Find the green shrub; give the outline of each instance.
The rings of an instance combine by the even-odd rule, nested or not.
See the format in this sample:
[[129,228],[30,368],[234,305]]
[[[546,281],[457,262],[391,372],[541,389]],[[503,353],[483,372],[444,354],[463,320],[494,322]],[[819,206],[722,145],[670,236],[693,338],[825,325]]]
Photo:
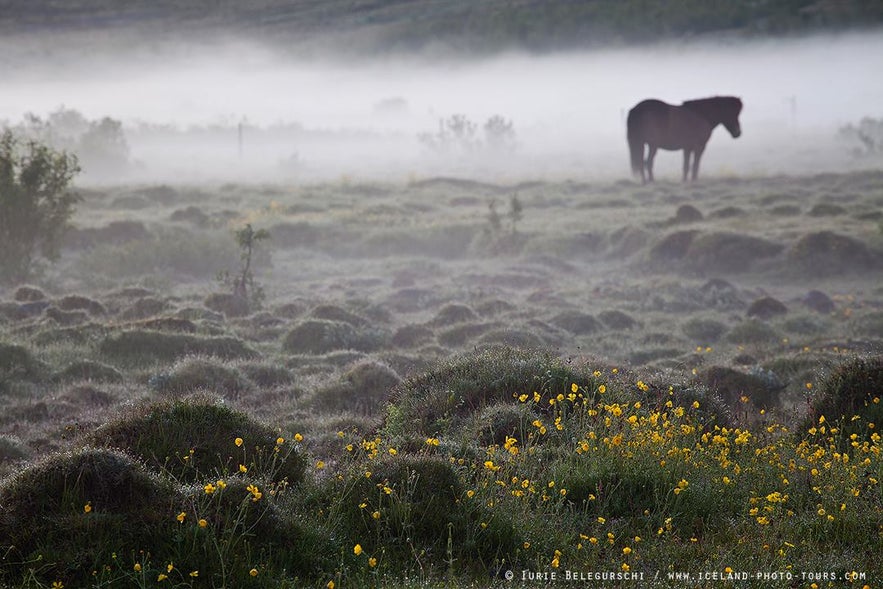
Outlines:
[[[240,464],[247,468],[249,476],[274,481],[287,480],[289,484],[296,485],[303,479],[306,461],[299,449],[293,449],[287,439],[281,446],[277,444],[278,433],[271,429],[228,407],[196,399],[165,402],[138,407],[99,428],[88,439],[90,443],[100,446],[121,448],[142,459],[153,468],[166,471],[181,481],[204,481],[238,473]],[[241,447],[234,444],[237,437],[243,440]]]
[[30,140],[25,145],[8,129],[0,135],[0,281],[11,282],[24,281],[32,272],[36,261],[41,257],[51,261],[58,258],[62,237],[74,212],[74,206],[80,199],[67,188],[79,170],[76,157]]

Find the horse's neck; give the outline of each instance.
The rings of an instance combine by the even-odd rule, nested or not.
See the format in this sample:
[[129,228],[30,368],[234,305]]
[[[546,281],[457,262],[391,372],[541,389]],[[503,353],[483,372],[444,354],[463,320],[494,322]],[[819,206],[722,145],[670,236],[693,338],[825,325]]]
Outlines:
[[715,106],[708,101],[702,100],[698,100],[683,103],[683,107],[688,109],[698,114],[708,122],[713,128],[722,123],[723,121],[723,116]]

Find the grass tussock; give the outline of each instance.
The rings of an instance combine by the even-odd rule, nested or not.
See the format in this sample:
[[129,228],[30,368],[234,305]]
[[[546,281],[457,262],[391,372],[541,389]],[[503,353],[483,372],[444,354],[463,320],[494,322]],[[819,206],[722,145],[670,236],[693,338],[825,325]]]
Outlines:
[[226,406],[198,399],[178,400],[138,407],[99,428],[88,438],[91,444],[107,447],[121,448],[149,464],[170,474],[180,481],[206,481],[219,477],[235,475],[241,472],[240,465],[244,465],[252,476],[276,482],[285,480],[291,485],[296,485],[304,478],[305,460],[300,453],[279,442],[279,433]]
[[223,359],[253,358],[256,353],[239,339],[228,336],[208,337],[188,334],[170,333],[148,330],[129,330],[107,336],[99,344],[98,349],[101,356],[116,364],[130,365],[143,365],[155,362],[170,362],[187,355],[199,355],[212,356]]

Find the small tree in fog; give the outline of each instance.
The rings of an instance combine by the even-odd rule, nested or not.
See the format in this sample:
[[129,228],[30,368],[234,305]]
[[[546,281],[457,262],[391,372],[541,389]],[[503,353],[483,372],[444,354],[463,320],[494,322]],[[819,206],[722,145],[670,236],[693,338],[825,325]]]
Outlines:
[[504,154],[514,152],[516,145],[516,137],[513,122],[499,115],[495,115],[487,120],[483,128],[485,137],[485,144],[487,149],[492,152]]
[[264,229],[255,231],[250,223],[236,231],[234,236],[239,247],[242,265],[238,274],[232,275],[226,270],[219,275],[219,280],[231,288],[233,297],[249,309],[260,308],[264,298],[263,288],[256,282],[251,268],[256,246],[261,240],[269,239],[270,235],[268,231]]
[[61,240],[74,212],[74,205],[81,199],[69,190],[70,182],[80,170],[76,157],[65,152],[56,151],[42,143],[31,140],[23,142],[7,129],[0,137],[0,282],[13,283],[26,280],[33,271],[35,264],[40,257],[50,260],[58,259]]
[[458,151],[468,153],[474,150],[478,143],[475,137],[477,125],[462,114],[455,114],[449,118],[439,120],[439,129],[436,134],[424,133],[418,134],[418,140],[431,150],[439,153],[446,154]]
[[90,123],[88,129],[80,136],[77,151],[87,171],[106,172],[113,172],[125,167],[129,161],[129,147],[123,131],[121,122],[104,116],[100,121],[94,121]]

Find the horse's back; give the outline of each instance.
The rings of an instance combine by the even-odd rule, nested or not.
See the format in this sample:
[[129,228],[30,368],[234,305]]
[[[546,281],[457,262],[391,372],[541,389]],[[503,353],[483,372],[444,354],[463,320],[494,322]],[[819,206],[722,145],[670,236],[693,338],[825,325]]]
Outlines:
[[644,99],[628,111],[630,116],[637,115],[648,112],[665,112],[672,106],[658,99]]

